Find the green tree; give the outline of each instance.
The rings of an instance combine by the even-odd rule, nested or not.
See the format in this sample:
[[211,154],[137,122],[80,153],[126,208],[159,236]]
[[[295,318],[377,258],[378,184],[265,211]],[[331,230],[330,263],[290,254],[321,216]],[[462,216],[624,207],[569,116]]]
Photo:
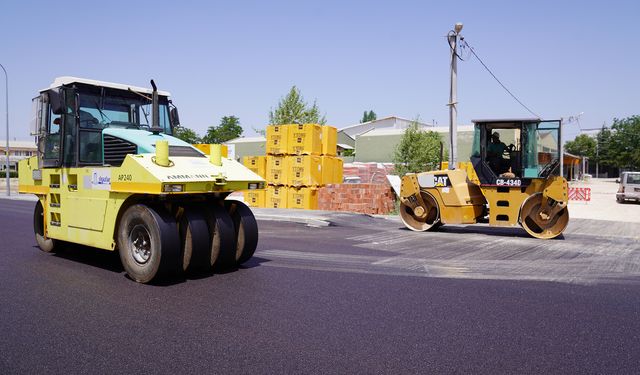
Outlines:
[[373,121],[377,119],[377,117],[376,113],[371,110],[369,111],[364,111],[363,117],[362,118],[360,122],[363,123]]
[[206,134],[203,138],[203,143],[212,144],[219,144],[240,137],[244,133],[237,116],[224,116],[218,126],[210,126],[208,129]]
[[640,116],[636,115],[623,119],[614,119],[613,123],[611,127],[612,131],[608,144],[608,158],[616,166],[620,168],[640,169]]
[[596,148],[596,139],[590,136],[585,134],[581,134],[576,137],[573,141],[566,142],[564,148],[566,152],[576,155],[580,156],[587,157],[591,160],[595,160]]
[[287,95],[280,100],[275,110],[271,110],[269,114],[269,120],[270,124],[280,125],[285,124],[300,124],[309,123],[324,124],[326,123],[326,119],[324,115],[320,116],[320,111],[315,100],[311,106],[306,103],[299,89],[295,86],[293,86]]
[[395,166],[396,173],[401,176],[407,173],[414,172],[414,173],[437,169],[439,167],[441,138],[439,133],[432,131],[427,131],[421,130],[418,124],[418,120],[416,118],[406,130],[395,150],[393,159]]
[[596,137],[597,144],[596,147],[596,156],[594,160],[595,162],[605,166],[616,166],[610,151],[609,146],[611,139],[612,133],[610,129],[603,125],[602,129],[598,133]]
[[201,143],[201,139],[197,134],[196,132],[191,129],[181,126],[179,126],[174,129],[174,134],[173,134],[175,137],[180,139],[191,144],[194,144]]

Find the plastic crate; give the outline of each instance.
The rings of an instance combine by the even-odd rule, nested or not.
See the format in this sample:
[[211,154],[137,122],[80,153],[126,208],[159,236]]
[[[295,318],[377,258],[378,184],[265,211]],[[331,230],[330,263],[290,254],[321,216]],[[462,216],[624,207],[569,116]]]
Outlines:
[[282,155],[287,154],[288,150],[288,139],[289,129],[291,125],[268,125],[266,129],[266,153],[269,155]]
[[304,154],[311,155],[320,155],[322,151],[321,137],[322,131],[321,126],[317,124],[302,124],[298,125],[289,125],[288,155],[300,155]]
[[262,178],[266,178],[266,166],[267,162],[266,160],[266,156],[245,156],[243,160],[244,166],[251,170]]
[[266,201],[266,189],[261,189],[259,190],[247,190],[243,192],[244,198],[245,203],[252,207],[265,207]]
[[284,156],[267,155],[266,160],[266,179],[269,184],[280,185],[286,185],[288,182],[287,174],[288,170],[287,165],[287,158]]
[[266,200],[265,207],[270,208],[288,208],[288,187],[284,186],[280,186],[268,185],[266,193]]
[[336,156],[337,150],[337,130],[335,127],[326,125],[322,126],[321,139],[322,155]]
[[341,158],[333,156],[322,156],[322,178],[323,184],[338,184],[343,182],[343,162]]
[[314,187],[289,187],[288,194],[288,208],[307,209],[318,209],[318,189]]
[[[211,155],[211,148],[214,144],[194,144],[193,146],[207,155]],[[224,157],[228,157],[228,149],[227,145],[221,144],[221,156]]]
[[322,170],[322,157],[314,155],[297,155],[288,157],[288,184],[291,186],[319,186],[324,184]]

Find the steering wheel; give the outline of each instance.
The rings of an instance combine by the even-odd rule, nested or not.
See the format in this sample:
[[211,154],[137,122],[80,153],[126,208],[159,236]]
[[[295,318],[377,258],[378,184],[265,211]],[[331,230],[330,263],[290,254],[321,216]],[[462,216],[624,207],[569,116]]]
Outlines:
[[548,164],[540,171],[539,176],[542,177],[546,177],[552,173],[556,168],[559,164],[559,159],[557,159]]

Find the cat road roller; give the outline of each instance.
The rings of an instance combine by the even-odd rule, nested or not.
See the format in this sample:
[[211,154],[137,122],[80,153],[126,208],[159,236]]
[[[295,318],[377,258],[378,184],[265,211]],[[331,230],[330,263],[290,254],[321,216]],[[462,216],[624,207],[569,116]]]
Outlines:
[[470,224],[488,221],[490,226],[522,226],[527,233],[536,238],[549,239],[559,236],[566,228],[569,220],[567,182],[560,174],[561,121],[545,121],[538,119],[507,119],[503,120],[474,120],[474,137],[470,159],[465,168],[441,170],[421,173],[411,173],[401,177],[400,216],[407,228],[416,231],[433,230],[444,224]]
[[71,77],[59,77],[33,100],[32,134],[37,138],[37,155],[19,162],[19,192],[34,194],[38,197],[33,216],[35,237],[38,245],[45,252],[57,251],[72,243],[118,252],[124,268],[129,277],[137,282],[146,283],[161,277],[169,277],[187,271],[207,271],[214,267],[235,267],[251,258],[258,243],[258,228],[251,210],[240,201],[224,200],[232,191],[264,188],[264,180],[237,162],[221,155],[220,146],[213,146],[210,157],[172,135],[179,122],[177,109],[169,99],[169,93],[157,90],[155,83],[151,81],[152,89]]

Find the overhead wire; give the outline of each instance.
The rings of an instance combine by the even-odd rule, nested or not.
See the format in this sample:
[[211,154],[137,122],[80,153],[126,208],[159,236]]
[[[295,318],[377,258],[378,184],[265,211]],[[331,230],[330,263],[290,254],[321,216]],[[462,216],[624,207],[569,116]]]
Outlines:
[[[460,42],[460,47],[466,49],[471,54],[476,57],[481,64],[487,71],[506,92],[517,102],[526,110],[537,118],[542,118],[538,114],[533,111],[528,107],[511,92],[497,77],[478,55],[475,51],[474,48],[469,45],[462,36]],[[460,60],[465,61],[460,55],[456,51],[456,54]]]

